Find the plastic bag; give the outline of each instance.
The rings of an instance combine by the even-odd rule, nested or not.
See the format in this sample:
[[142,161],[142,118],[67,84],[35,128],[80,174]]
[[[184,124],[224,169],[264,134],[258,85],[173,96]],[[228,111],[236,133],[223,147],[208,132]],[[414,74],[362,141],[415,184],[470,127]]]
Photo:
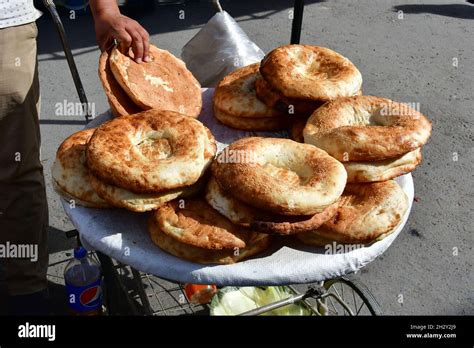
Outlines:
[[227,12],[223,11],[213,16],[205,26],[183,47],[181,55],[186,64],[188,69],[194,74],[203,87],[214,87],[224,76],[238,68],[254,63],[259,62],[264,56],[264,52],[253,42],[248,37],[233,18]]

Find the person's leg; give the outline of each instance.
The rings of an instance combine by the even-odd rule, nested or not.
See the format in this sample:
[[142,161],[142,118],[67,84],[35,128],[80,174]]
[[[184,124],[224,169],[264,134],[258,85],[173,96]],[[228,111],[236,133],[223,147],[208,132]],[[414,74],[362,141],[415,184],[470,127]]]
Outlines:
[[48,214],[42,164],[40,160],[40,137],[38,108],[39,102],[39,88],[36,53],[36,43],[37,29],[35,23],[15,27],[0,29],[0,245],[37,245],[37,260],[26,258],[0,258],[0,267],[3,271],[9,298],[9,312],[25,314],[25,309],[33,314],[39,312],[34,307],[41,297],[37,294],[44,292],[47,286],[46,274],[48,262],[47,243]]

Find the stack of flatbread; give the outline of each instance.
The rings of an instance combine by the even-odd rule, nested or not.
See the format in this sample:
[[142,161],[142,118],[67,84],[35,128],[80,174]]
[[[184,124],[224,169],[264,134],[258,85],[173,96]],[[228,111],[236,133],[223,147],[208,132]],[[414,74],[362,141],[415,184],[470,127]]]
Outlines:
[[261,131],[271,131],[289,128],[292,139],[303,143],[302,131],[309,116],[319,107],[327,101],[341,97],[361,94],[362,76],[353,63],[341,55],[327,48],[307,45],[289,45],[277,48],[270,52],[261,62],[241,68],[229,74],[217,86],[214,99],[214,109],[215,117],[222,123],[231,127],[239,129]]
[[189,117],[172,112],[153,109],[136,114],[113,119],[97,128],[84,130],[74,134],[65,140],[58,149],[52,172],[54,183],[59,192],[73,203],[91,207],[114,207],[123,208],[136,212],[142,212],[152,210],[178,197],[187,197],[197,193],[205,184],[205,174],[216,152],[216,144],[210,131],[198,121]]
[[108,51],[102,53],[99,62],[99,75],[111,109],[115,116],[123,116],[133,114],[144,110],[155,109],[174,111],[194,118],[198,117],[202,107],[201,88],[199,83],[186,67],[184,62],[177,58],[169,52],[150,45],[149,62],[136,63],[133,58],[133,52],[131,48],[124,52],[117,46]]
[[150,50],[151,62],[136,64],[131,50],[123,52],[117,47],[102,54],[99,64],[100,75],[110,106],[117,117],[95,129],[87,129],[70,136],[59,147],[52,170],[53,182],[57,192],[72,203],[94,208],[122,208],[137,212],[150,212],[148,228],[152,241],[168,253],[193,262],[224,264],[237,262],[261,252],[269,247],[272,235],[292,236],[306,244],[321,246],[334,242],[368,244],[387,236],[399,225],[408,207],[407,196],[393,178],[415,169],[421,160],[421,149],[431,134],[431,124],[423,114],[409,108],[407,113],[399,114],[403,104],[379,97],[360,96],[362,77],[356,67],[346,58],[327,48],[303,45],[288,45],[273,50],[261,62],[238,69],[223,79],[216,88],[213,104],[215,117],[218,121],[234,128],[246,130],[272,131],[290,128],[294,140],[255,137],[238,140],[216,156],[216,143],[209,129],[196,119],[202,107],[200,86],[182,62],[168,52],[152,46]]

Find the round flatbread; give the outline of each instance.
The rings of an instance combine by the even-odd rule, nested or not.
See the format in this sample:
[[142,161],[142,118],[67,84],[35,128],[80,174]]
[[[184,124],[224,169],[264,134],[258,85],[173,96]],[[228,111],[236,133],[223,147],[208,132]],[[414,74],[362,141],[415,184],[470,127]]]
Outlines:
[[335,215],[319,228],[313,232],[298,234],[297,238],[308,244],[312,244],[314,234],[329,240],[341,243],[348,243],[367,244],[386,236],[393,232],[400,223],[403,216],[408,208],[408,198],[400,186],[393,180],[383,182],[366,184],[348,184],[344,193],[341,198],[341,204]]
[[177,198],[185,198],[193,196],[203,189],[205,181],[204,177],[200,179],[193,185],[157,193],[135,193],[127,190],[104,182],[92,175],[90,175],[90,183],[99,196],[112,206],[119,208],[123,208],[135,212],[144,212],[158,209],[162,205]]
[[238,249],[227,249],[213,250],[202,248],[187,244],[181,242],[161,231],[155,219],[149,218],[148,228],[152,241],[159,247],[166,252],[179,258],[193,262],[203,264],[232,264],[243,260],[262,252],[268,248],[271,241],[268,235],[249,232],[246,239],[246,247]]
[[69,206],[78,205],[83,206],[89,208],[112,208],[105,202],[101,203],[84,201],[78,198],[73,196],[67,192],[62,189],[56,182],[53,178],[52,181],[52,186],[55,192],[58,194],[65,200],[71,205]]
[[174,111],[195,118],[199,116],[202,106],[201,87],[199,83],[192,74],[186,67],[184,62],[174,56],[169,52],[150,45],[149,56],[151,61],[138,64],[133,59],[133,52],[131,48],[124,54],[118,47],[113,47],[109,60],[111,70],[116,80],[127,94],[135,103],[143,109],[157,109]]
[[385,181],[402,175],[412,171],[421,163],[422,159],[421,148],[419,148],[414,151],[408,153],[402,156],[391,159],[375,161],[357,162],[342,162],[347,172],[348,178],[348,183],[361,183]]
[[342,164],[323,151],[311,145],[298,143],[288,139],[250,137],[238,140],[227,147],[216,158],[212,165],[212,172],[220,186],[238,199],[254,207],[274,213],[286,215],[313,215],[322,211],[337,201],[342,193],[346,182],[347,174]]
[[332,100],[340,97],[353,96],[362,88],[362,75],[350,60],[336,52],[324,47],[305,45],[287,45],[275,49],[266,55],[262,61],[260,71],[264,79],[275,89],[288,98],[294,98],[308,100],[318,100],[323,101]]
[[99,77],[113,114],[117,117],[134,114],[143,110],[135,104],[123,90],[115,79],[110,67],[108,59],[109,59],[109,51],[103,51],[99,60]]
[[268,107],[256,97],[255,82],[260,76],[259,70],[260,64],[256,63],[238,69],[232,72],[223,79],[218,85],[215,90],[213,101],[214,108],[230,116],[245,118],[276,118],[284,116],[275,110]]
[[97,208],[105,208],[109,207],[106,201],[99,197],[92,187],[89,180],[89,171],[85,164],[85,146],[96,129],[87,129],[73,134],[63,141],[56,153],[56,158],[51,170],[54,186],[59,194],[68,200],[73,200],[79,205]]
[[250,231],[240,226],[235,225],[215,210],[206,202],[202,200],[187,200],[173,201],[162,206],[153,213],[153,217],[162,232],[183,243],[201,248],[217,250],[223,249],[244,248],[246,245],[246,239]]
[[155,110],[150,110],[133,115],[114,119],[100,126],[89,141],[87,152],[87,163],[92,174],[106,183],[114,185],[136,193],[155,193],[191,185],[195,183],[203,174],[213,159],[216,151],[216,145],[211,133],[202,123],[194,119],[171,111]]
[[315,230],[334,215],[340,203],[337,202],[327,208],[321,213],[310,216],[288,216],[273,214],[250,206],[240,201],[221,188],[212,176],[207,185],[205,199],[216,210],[235,224],[242,225],[248,227],[252,230],[264,233],[287,235],[311,231]]
[[371,96],[356,96],[354,97],[342,98],[326,103],[315,111],[308,120],[303,132],[305,143],[312,144],[326,151],[332,156],[343,162],[354,161],[369,161],[382,160],[402,156],[408,152],[416,150],[427,142],[431,134],[432,124],[424,115],[407,105],[393,101],[389,99]]

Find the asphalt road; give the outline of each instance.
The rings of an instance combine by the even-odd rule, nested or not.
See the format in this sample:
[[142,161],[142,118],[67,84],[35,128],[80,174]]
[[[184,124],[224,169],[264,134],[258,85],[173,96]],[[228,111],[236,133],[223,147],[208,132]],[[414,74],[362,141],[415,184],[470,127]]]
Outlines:
[[[384,96],[399,101],[420,103],[421,111],[433,121],[433,135],[423,152],[424,160],[414,174],[416,198],[410,218],[404,230],[387,252],[358,273],[358,278],[371,289],[386,314],[410,314],[451,315],[474,314],[473,228],[473,172],[474,151],[473,147],[474,33],[474,6],[462,1],[434,1],[341,0],[337,1],[307,1],[301,42],[329,47],[348,57],[359,67],[364,79],[363,90],[365,94]],[[41,127],[42,135],[42,157],[48,184],[51,178],[49,172],[57,147],[64,138],[83,127],[82,118],[58,113],[58,103],[77,102],[77,96],[58,37],[49,16],[45,14],[39,21],[38,55],[42,95]],[[141,22],[151,34],[151,42],[179,56],[182,46],[214,15],[210,2],[200,1],[185,5],[157,6],[154,11],[135,14],[134,18]],[[266,1],[222,1],[223,6],[236,19],[252,40],[265,51],[289,42],[291,23],[288,12],[293,2],[280,0]],[[72,19],[62,16],[87,95],[98,115],[108,108],[97,74],[99,52],[95,44],[92,20],[87,14]],[[59,262],[70,256],[73,241],[66,239],[63,232],[72,227],[59,205],[58,197],[48,185],[51,230],[50,237],[51,263]],[[65,264],[61,263],[50,268],[51,286],[57,294],[62,294],[61,274]],[[178,18],[181,10],[185,11],[184,19]]]

